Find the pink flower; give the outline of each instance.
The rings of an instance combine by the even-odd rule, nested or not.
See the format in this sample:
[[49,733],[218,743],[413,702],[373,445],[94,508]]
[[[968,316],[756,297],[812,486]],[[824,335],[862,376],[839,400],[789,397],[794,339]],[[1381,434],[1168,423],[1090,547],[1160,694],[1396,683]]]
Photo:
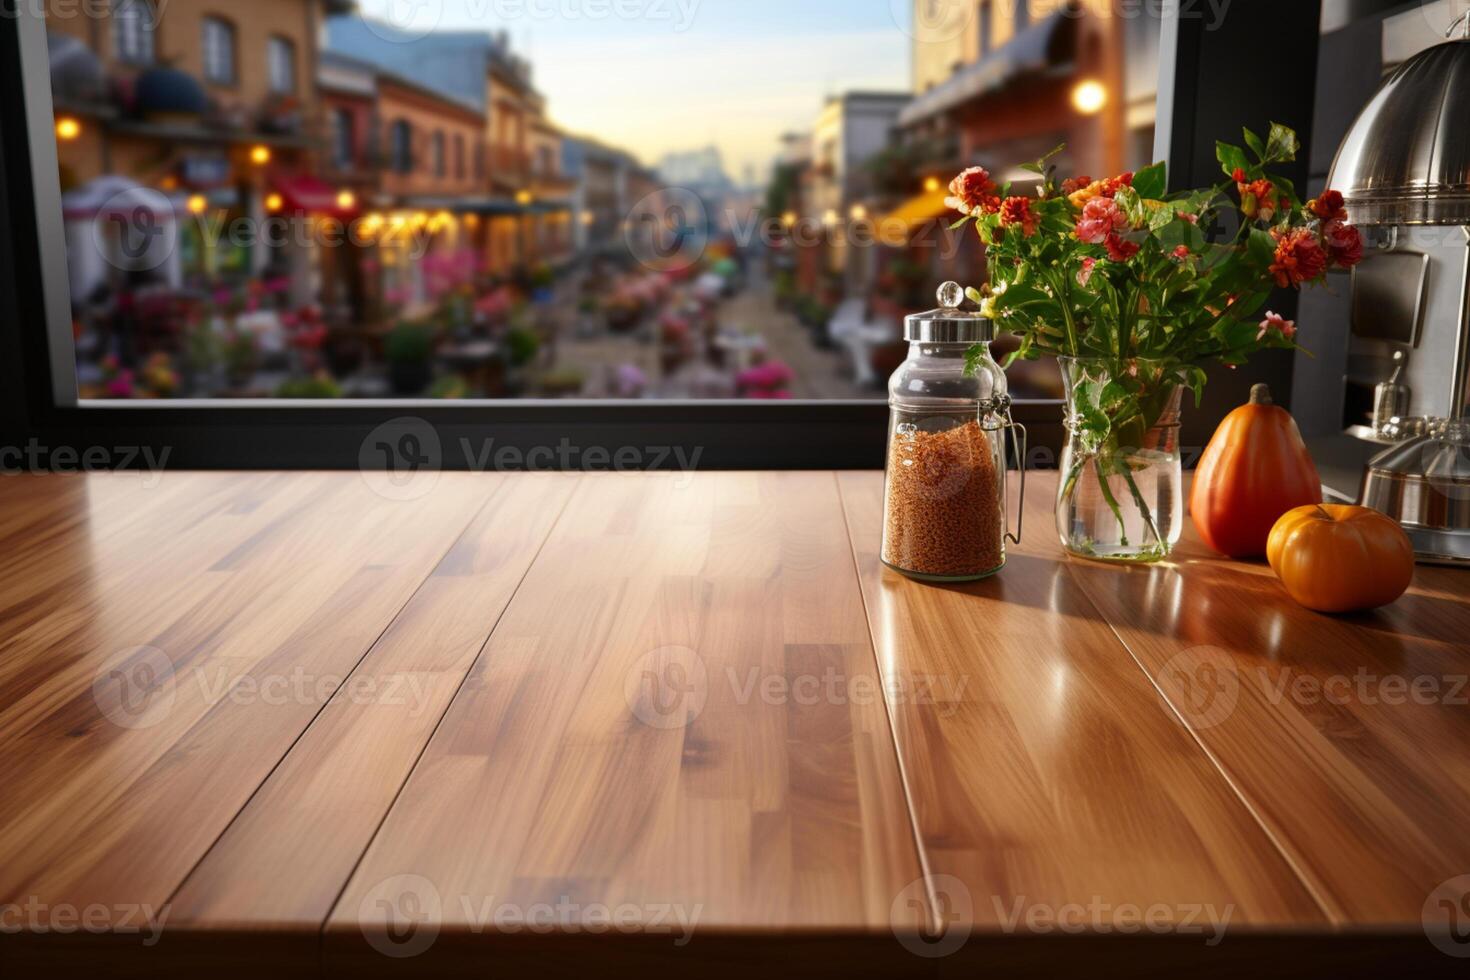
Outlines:
[[1104,242],[1112,235],[1127,228],[1128,224],[1127,218],[1115,201],[1110,198],[1096,197],[1086,203],[1076,225],[1076,235],[1083,242],[1089,244],[1099,244]]
[[1082,259],[1081,268],[1078,272],[1076,277],[1079,285],[1086,287],[1093,274],[1097,259],[1090,257],[1086,257]]
[[1291,340],[1296,332],[1294,321],[1288,320],[1277,314],[1268,310],[1265,314],[1265,318],[1261,322],[1257,338],[1258,342],[1263,340],[1272,332],[1280,333],[1284,339]]
[[1123,262],[1132,258],[1140,249],[1140,245],[1134,242],[1129,241],[1116,234],[1109,234],[1105,240],[1105,244],[1108,252],[1109,259],[1115,262]]
[[1198,215],[1193,213],[1179,212],[1177,216],[1192,225],[1198,225]]
[[997,187],[984,167],[970,167],[956,176],[949,186],[950,196],[945,199],[946,206],[967,215],[982,213],[993,213],[1000,208],[1000,198],[996,193]]

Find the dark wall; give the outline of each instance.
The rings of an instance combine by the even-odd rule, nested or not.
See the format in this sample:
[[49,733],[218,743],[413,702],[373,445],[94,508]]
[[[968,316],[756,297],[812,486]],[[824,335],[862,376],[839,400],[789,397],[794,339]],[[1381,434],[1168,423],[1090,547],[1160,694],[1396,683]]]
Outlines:
[[[1243,126],[1262,133],[1273,121],[1293,127],[1307,150],[1294,165],[1280,170],[1300,188],[1308,187],[1308,160],[1314,141],[1313,122],[1322,0],[1234,0],[1220,21],[1195,13],[1167,23],[1161,51],[1160,99],[1156,150],[1169,161],[1171,191],[1217,183],[1223,176],[1214,152],[1217,138],[1239,144]],[[1280,404],[1291,404],[1293,358],[1291,352],[1272,351],[1259,354],[1246,366],[1233,371],[1218,365],[1207,366],[1209,380],[1202,408],[1185,410],[1181,442],[1186,447],[1204,447],[1223,415],[1246,401],[1253,383],[1268,383]],[[1271,297],[1267,307],[1291,319],[1297,318],[1297,294],[1284,289]],[[1201,6],[1185,4],[1182,11]]]

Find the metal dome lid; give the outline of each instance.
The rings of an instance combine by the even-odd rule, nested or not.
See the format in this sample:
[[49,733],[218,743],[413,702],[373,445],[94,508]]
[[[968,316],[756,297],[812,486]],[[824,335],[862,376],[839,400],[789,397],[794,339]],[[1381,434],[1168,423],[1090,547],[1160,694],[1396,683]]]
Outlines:
[[1342,192],[1352,222],[1359,225],[1470,225],[1470,127],[1464,125],[1470,114],[1470,18],[1468,13],[1450,27],[1450,35],[1460,29],[1461,37],[1422,51],[1396,68],[1357,117],[1338,151],[1326,185]]
[[906,316],[904,322],[904,338],[910,342],[943,343],[967,343],[988,342],[994,340],[994,329],[992,321],[981,313],[969,311],[960,308],[965,298],[965,290],[957,283],[948,280],[936,291],[940,307],[933,310]]

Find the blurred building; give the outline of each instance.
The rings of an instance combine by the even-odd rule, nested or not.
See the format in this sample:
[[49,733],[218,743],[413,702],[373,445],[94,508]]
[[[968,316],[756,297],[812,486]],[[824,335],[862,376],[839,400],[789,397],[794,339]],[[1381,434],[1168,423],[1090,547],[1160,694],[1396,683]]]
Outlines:
[[[343,8],[339,0],[257,0],[247,17],[193,0],[154,6],[142,0],[121,0],[79,13],[76,7],[56,2],[47,6],[64,218],[68,233],[72,295],[82,300],[99,290],[152,279],[173,289],[204,291],[265,276],[287,283],[292,302],[303,303],[315,296],[322,274],[319,251],[308,246],[315,229],[271,240],[265,236],[218,234],[244,220],[258,227],[272,209],[303,217],[308,225],[320,218],[342,218],[351,211],[337,206],[337,190],[314,181],[323,123],[316,85],[319,30],[324,17]],[[130,216],[143,208],[178,233],[165,262],[144,272],[129,273],[120,255],[122,231],[106,220],[109,205],[126,197]],[[162,315],[139,328],[158,335],[139,339],[155,347],[174,344],[179,325]],[[99,247],[82,247],[81,235],[106,239]]]

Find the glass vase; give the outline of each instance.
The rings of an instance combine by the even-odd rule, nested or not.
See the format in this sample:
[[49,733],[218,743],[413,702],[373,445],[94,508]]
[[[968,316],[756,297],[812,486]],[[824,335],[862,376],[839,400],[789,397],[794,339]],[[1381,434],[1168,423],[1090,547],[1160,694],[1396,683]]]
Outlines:
[[1156,562],[1168,556],[1182,533],[1182,470],[1178,439],[1183,381],[1177,366],[1139,360],[1127,361],[1058,357],[1064,384],[1067,439],[1061,460],[1056,519],[1061,542],[1069,553],[1087,558],[1120,562]]

